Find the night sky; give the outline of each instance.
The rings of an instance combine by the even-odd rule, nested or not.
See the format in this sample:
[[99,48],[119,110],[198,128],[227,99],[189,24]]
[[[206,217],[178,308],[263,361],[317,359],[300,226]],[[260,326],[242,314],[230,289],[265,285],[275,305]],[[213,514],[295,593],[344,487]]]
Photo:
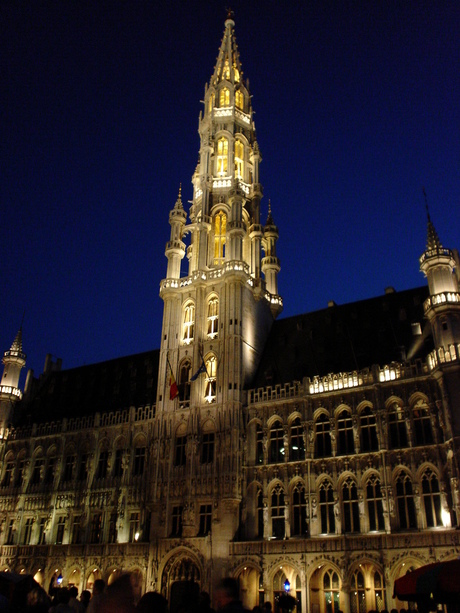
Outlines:
[[[0,223],[2,294],[0,352],[9,348],[24,315],[23,345],[29,367],[41,373],[46,352],[62,358],[65,369],[159,347],[162,311],[158,285],[166,272],[165,244],[169,237],[168,215],[182,182],[184,203],[192,197],[191,177],[199,157],[198,119],[206,83],[211,77],[223,32],[228,1],[80,0],[3,0],[0,4]],[[425,284],[417,262],[426,245],[426,217],[422,186],[426,189],[431,216],[444,247],[460,248],[460,7],[458,0],[248,1],[232,1],[244,77],[250,80],[258,139],[263,158],[261,169],[263,223],[266,219],[269,197],[279,233],[278,254],[282,262],[278,288],[284,299],[284,317],[326,307],[329,300],[343,303],[380,295],[388,285],[401,290]]]

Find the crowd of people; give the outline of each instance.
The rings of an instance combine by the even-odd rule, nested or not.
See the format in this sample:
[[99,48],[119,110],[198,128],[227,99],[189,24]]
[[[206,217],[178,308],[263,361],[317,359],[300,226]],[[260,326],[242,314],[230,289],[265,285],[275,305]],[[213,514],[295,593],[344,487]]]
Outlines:
[[[5,589],[0,578],[0,613],[165,613],[169,613],[168,603],[165,597],[157,592],[146,592],[136,604],[129,574],[125,574],[108,586],[100,579],[94,582],[92,593],[85,589],[79,596],[77,587],[51,589],[51,594],[47,594],[32,578],[24,578],[14,586],[12,584]],[[215,595],[215,610],[211,605],[211,601],[208,593],[202,592],[195,598],[189,597],[177,605],[174,613],[248,613],[239,599],[238,582],[232,578],[226,578],[221,581]],[[253,613],[271,613],[271,604],[266,602],[262,608],[256,607]]]

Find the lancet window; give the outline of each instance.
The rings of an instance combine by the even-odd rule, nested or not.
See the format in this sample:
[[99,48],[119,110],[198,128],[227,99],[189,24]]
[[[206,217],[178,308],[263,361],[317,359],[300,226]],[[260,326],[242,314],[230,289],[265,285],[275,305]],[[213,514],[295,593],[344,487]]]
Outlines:
[[356,571],[352,577],[352,583],[350,593],[350,597],[351,613],[365,613],[366,609],[366,597],[364,579],[363,573],[360,571]]
[[383,501],[379,477],[372,475],[368,480],[366,486],[366,496],[368,513],[369,527],[370,531],[384,530]]
[[325,414],[321,414],[318,418],[316,422],[315,454],[315,458],[319,458],[326,457],[330,456],[332,452],[331,449],[330,421]]
[[412,412],[415,440],[415,445],[421,446],[433,443],[433,434],[430,415],[428,409],[421,400],[413,408]]
[[285,535],[285,502],[284,491],[280,484],[277,484],[272,491],[271,498],[271,508],[272,530],[272,537],[279,539],[283,539]]
[[226,234],[227,216],[223,212],[219,212],[215,217],[214,222],[214,264],[220,264],[225,257]]
[[361,452],[378,451],[378,443],[376,423],[375,415],[374,415],[369,407],[367,407],[360,413],[360,424],[361,446]]
[[235,93],[235,105],[238,109],[243,110],[244,108],[244,97],[243,93],[239,90],[236,90]]
[[208,112],[211,114],[215,105],[215,96],[214,92],[212,92],[209,97],[208,102]]
[[403,409],[396,402],[390,411],[389,410],[388,417],[389,439],[390,449],[400,449],[408,446],[408,442],[406,422]]
[[342,489],[343,514],[343,532],[348,533],[355,532],[359,532],[360,528],[359,521],[359,515],[358,496],[356,484],[351,477],[348,477],[343,484]]
[[264,439],[263,430],[260,424],[257,424],[256,433],[256,464],[263,464],[264,460]]
[[234,156],[235,174],[235,178],[242,179],[244,178],[244,146],[242,142],[236,139],[235,143]]
[[195,306],[191,301],[185,305],[183,312],[183,341],[186,345],[193,341],[194,335],[195,313]]
[[221,107],[228,107],[230,104],[230,92],[228,88],[225,87],[220,90],[219,101],[220,108]]
[[355,453],[354,445],[353,424],[350,410],[342,410],[337,419],[338,443],[338,449],[337,451],[338,455],[349,455]]
[[291,534],[294,536],[303,536],[307,534],[307,508],[305,492],[305,488],[301,483],[297,483],[294,488],[292,498],[292,513]]
[[208,301],[207,316],[207,334],[208,338],[213,339],[217,338],[218,334],[218,322],[219,324],[218,316],[218,312],[219,302],[217,297],[213,297]]
[[300,419],[297,417],[291,426],[290,454],[290,460],[292,461],[305,460],[305,446],[303,434],[303,428]]
[[422,493],[426,523],[427,527],[437,527],[442,526],[441,503],[441,498],[439,482],[432,470],[427,469],[422,476]]
[[264,534],[264,511],[263,494],[260,488],[257,493],[257,537],[262,538]]
[[228,168],[228,140],[223,137],[218,140],[217,147],[217,167],[216,171],[218,176],[226,176]]
[[206,402],[211,403],[216,402],[216,386],[217,364],[217,360],[215,356],[211,355],[205,360],[206,370],[205,397]]
[[270,429],[270,462],[275,463],[284,462],[284,432],[282,424],[280,420],[276,420],[272,425]]
[[321,483],[319,490],[319,502],[321,526],[321,534],[331,534],[335,533],[334,495],[331,481],[326,480]]
[[396,498],[398,513],[399,523],[400,529],[416,528],[417,526],[414,496],[412,484],[410,477],[402,471],[397,478],[396,483]]
[[179,402],[188,402],[190,399],[190,384],[191,368],[191,364],[190,360],[186,359],[181,364],[179,370],[178,390],[179,394]]
[[340,587],[338,574],[332,570],[327,570],[323,577],[323,586],[325,601],[325,613],[337,613],[340,609],[339,603]]

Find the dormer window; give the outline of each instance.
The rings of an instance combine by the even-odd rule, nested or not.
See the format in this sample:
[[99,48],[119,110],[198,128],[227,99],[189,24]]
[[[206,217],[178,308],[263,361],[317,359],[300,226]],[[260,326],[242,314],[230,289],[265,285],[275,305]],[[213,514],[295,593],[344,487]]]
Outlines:
[[218,141],[217,152],[217,176],[224,176],[227,174],[228,162],[228,140],[223,137]]
[[220,94],[219,101],[220,107],[228,107],[230,104],[230,92],[228,88],[224,88],[220,90]]
[[238,91],[235,91],[235,104],[238,109],[243,110],[244,108],[244,98],[243,94],[240,90],[236,90]]

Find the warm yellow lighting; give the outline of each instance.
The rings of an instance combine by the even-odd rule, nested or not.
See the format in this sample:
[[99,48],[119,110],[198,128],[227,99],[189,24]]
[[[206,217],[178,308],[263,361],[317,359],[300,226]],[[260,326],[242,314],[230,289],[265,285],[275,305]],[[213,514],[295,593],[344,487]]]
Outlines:
[[221,107],[229,106],[230,102],[230,92],[228,88],[222,88],[220,92],[219,102]]
[[451,523],[451,519],[450,514],[447,510],[443,508],[441,511],[441,517],[442,523],[444,527],[450,527]]
[[134,540],[137,542],[139,538],[139,532],[136,532],[134,536]]
[[217,175],[222,176],[226,175],[228,166],[228,140],[223,137],[218,140],[217,149]]

